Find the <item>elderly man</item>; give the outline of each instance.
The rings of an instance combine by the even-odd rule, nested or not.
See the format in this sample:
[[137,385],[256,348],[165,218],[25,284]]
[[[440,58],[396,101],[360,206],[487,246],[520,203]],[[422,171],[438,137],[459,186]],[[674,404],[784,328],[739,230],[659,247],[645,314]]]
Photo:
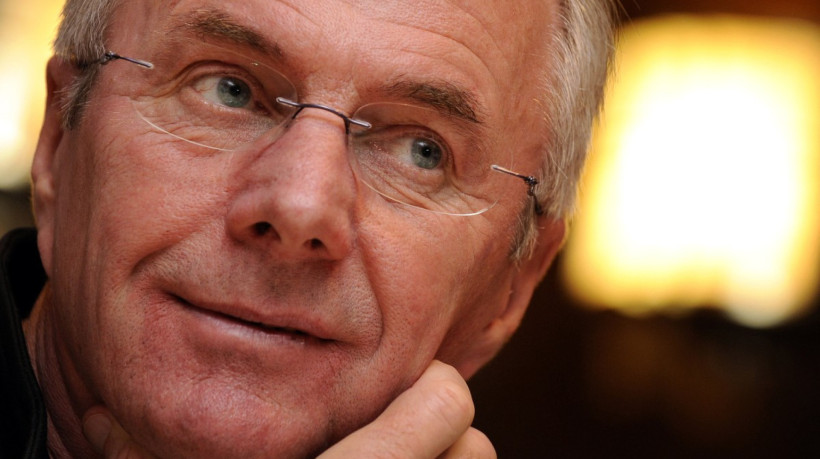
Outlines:
[[49,101],[32,171],[36,231],[12,233],[4,244],[5,299],[3,447],[13,455],[73,457],[135,453],[165,457],[304,457],[326,452],[329,458],[373,454],[415,457],[493,453],[485,438],[470,428],[472,404],[464,382],[497,352],[517,327],[533,292],[560,246],[592,120],[600,99],[609,49],[609,8],[603,0],[481,1],[194,0],[154,1],[69,0],[48,71]]

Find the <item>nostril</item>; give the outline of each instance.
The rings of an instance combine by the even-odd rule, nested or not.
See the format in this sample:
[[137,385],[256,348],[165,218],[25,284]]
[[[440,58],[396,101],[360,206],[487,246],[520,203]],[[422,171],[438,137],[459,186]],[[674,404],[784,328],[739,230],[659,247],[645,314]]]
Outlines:
[[254,223],[253,228],[254,232],[259,236],[263,236],[267,234],[272,228],[272,224],[265,222],[259,222],[255,224]]
[[[255,235],[259,237],[268,235],[272,233],[278,237],[278,235],[275,230],[271,223],[264,222],[258,222],[252,225],[251,229]],[[321,240],[317,238],[313,238],[306,241],[305,244],[306,247],[312,250],[322,249],[325,248],[325,244]]]

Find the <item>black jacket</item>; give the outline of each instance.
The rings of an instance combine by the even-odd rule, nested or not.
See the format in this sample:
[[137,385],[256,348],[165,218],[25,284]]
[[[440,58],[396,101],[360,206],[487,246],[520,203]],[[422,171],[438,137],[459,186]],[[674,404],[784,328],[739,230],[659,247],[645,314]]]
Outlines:
[[6,459],[29,458],[47,458],[47,416],[41,393],[34,374],[20,322],[29,315],[46,280],[36,243],[36,231],[32,229],[19,229],[8,233],[0,242],[0,458]]

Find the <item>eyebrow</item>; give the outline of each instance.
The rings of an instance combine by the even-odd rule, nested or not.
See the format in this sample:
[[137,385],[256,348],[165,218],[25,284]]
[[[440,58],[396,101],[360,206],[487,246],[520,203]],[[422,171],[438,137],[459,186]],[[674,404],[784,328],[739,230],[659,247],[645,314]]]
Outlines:
[[252,29],[235,21],[225,12],[214,9],[199,9],[194,11],[190,15],[184,16],[174,28],[174,31],[192,33],[200,38],[210,38],[252,48],[281,60],[285,60],[285,54],[279,46]]
[[388,95],[401,98],[409,99],[430,107],[445,115],[456,117],[477,125],[482,124],[478,112],[476,98],[469,92],[449,82],[418,82],[401,80],[388,86],[385,91]]

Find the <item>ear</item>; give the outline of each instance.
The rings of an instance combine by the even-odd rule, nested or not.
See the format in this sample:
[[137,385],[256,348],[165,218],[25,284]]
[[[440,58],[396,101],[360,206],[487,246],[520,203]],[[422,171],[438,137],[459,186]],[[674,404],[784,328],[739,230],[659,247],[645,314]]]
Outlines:
[[501,313],[490,322],[473,344],[470,354],[456,366],[465,379],[471,376],[494,356],[509,339],[518,327],[527,309],[535,289],[544,276],[563,244],[566,232],[566,225],[563,219],[558,220],[546,217],[539,217],[537,241],[533,255],[528,259],[520,261],[512,276],[510,292],[505,306],[501,309]]
[[45,115],[34,157],[32,167],[32,187],[33,209],[38,232],[38,245],[44,267],[47,274],[51,276],[52,256],[54,238],[56,183],[55,184],[57,153],[63,140],[62,101],[64,91],[74,80],[76,73],[72,65],[63,59],[55,56],[50,59],[47,66],[47,95]]

